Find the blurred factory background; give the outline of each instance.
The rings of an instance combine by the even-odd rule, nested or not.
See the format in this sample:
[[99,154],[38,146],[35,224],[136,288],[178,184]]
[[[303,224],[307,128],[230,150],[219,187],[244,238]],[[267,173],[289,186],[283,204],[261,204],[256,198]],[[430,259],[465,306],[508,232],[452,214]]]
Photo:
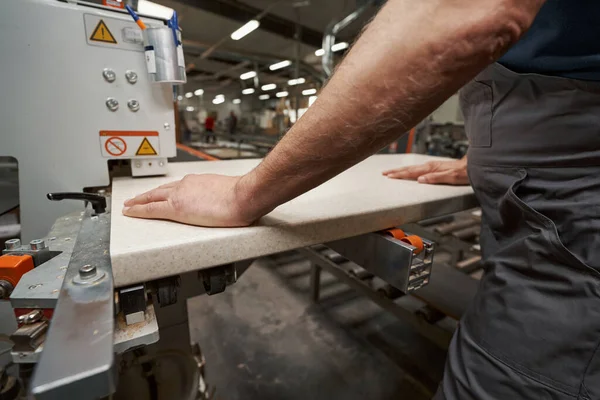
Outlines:
[[[164,0],[158,4],[144,1],[139,2],[140,10],[150,13],[170,15],[172,8],[179,14],[186,63],[187,83],[181,86],[177,95],[180,123],[179,141],[221,159],[263,156],[312,104],[333,68],[342,60],[346,52],[381,5],[383,0],[205,0]],[[453,96],[417,128],[413,137],[405,136],[384,152],[401,152],[412,151],[424,154],[459,157],[466,151],[466,143],[457,96]],[[334,42],[331,54],[325,54],[322,43],[329,34]]]

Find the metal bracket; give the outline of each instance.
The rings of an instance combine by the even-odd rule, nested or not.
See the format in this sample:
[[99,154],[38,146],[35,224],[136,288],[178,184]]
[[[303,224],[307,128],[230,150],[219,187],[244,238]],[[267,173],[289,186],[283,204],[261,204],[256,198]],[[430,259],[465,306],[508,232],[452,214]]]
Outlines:
[[[94,399],[105,397],[114,392],[116,388],[116,371],[113,342],[114,328],[114,292],[109,250],[110,244],[110,213],[105,213],[92,218],[93,212],[87,208],[81,222],[81,228],[65,276],[41,356],[32,380],[30,393],[37,399],[63,399],[67,398]],[[80,276],[80,269],[87,265],[95,266],[97,273],[105,274],[105,278],[88,285],[78,285],[73,282],[74,277]]]
[[377,276],[404,293],[409,293],[420,288],[429,283],[435,247],[433,242],[423,239],[424,248],[421,253],[417,253],[417,249],[411,245],[396,239],[380,233],[371,233],[327,243],[325,245],[349,260],[357,264]]

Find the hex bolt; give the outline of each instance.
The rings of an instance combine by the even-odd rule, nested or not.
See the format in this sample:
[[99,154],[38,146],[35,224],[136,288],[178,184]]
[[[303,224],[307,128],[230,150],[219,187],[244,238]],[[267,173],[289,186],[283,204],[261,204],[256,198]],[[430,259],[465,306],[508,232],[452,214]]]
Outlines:
[[138,78],[138,77],[137,73],[131,70],[127,70],[125,74],[125,76],[127,80],[130,84],[134,84],[137,82]]
[[127,104],[129,109],[133,112],[137,112],[140,108],[140,102],[134,99],[130,99]]
[[32,250],[41,250],[46,248],[46,245],[44,240],[42,239],[36,239],[31,241],[30,242],[30,246]]
[[109,97],[106,101],[106,105],[109,110],[114,112],[118,110],[119,106],[119,104],[117,100],[115,98]]
[[82,280],[85,280],[90,279],[96,276],[97,272],[97,271],[96,267],[88,264],[83,266],[79,269],[79,275]]
[[116,78],[116,74],[115,74],[114,70],[113,70],[109,68],[105,68],[102,73],[103,76],[106,81],[110,83],[114,82]]
[[21,247],[21,243],[20,239],[10,239],[5,242],[5,248],[8,250],[13,250],[18,248]]

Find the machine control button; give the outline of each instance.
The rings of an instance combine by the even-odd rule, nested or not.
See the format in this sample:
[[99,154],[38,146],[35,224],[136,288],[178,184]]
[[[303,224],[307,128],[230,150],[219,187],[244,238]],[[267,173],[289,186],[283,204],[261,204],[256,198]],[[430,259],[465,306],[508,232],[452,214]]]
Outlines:
[[137,73],[131,70],[127,70],[125,74],[125,76],[127,80],[130,84],[134,84],[137,82],[138,78],[138,77]]
[[105,68],[102,74],[105,80],[110,83],[114,82],[116,79],[116,74],[113,70],[109,68]]
[[140,108],[140,106],[139,101],[135,100],[136,99],[132,99],[128,101],[128,108],[133,112],[137,112]]
[[117,100],[115,98],[109,97],[106,101],[106,105],[109,110],[114,112],[118,110],[119,106],[119,104]]
[[11,239],[6,241],[5,242],[5,248],[8,250],[13,250],[18,248],[21,247],[21,243],[20,239]]

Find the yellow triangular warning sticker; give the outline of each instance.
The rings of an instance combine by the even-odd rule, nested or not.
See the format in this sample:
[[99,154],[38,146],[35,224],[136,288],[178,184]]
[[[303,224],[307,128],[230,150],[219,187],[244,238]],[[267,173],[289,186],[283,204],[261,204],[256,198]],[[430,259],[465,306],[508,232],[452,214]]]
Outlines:
[[117,44],[116,40],[102,19],[98,23],[90,37],[90,41],[95,41],[107,43]]
[[146,137],[145,137],[139,147],[136,153],[136,155],[148,156],[151,155],[158,155],[158,154],[153,147]]

